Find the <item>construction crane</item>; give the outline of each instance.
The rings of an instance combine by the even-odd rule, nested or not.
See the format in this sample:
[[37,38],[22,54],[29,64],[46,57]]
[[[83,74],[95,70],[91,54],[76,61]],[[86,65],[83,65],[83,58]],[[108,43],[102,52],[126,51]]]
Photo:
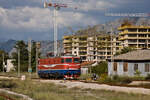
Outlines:
[[68,4],[58,3],[50,3],[44,2],[44,8],[53,7],[54,9],[54,56],[58,56],[57,46],[57,42],[58,28],[57,19],[58,11],[62,8],[70,8],[77,9],[77,7],[73,7],[66,5]]

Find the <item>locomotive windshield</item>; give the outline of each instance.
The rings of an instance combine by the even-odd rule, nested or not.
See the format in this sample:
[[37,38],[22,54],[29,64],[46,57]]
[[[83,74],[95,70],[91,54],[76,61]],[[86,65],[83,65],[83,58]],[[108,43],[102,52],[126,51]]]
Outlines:
[[61,63],[64,63],[64,59],[61,59]]
[[80,59],[78,58],[74,58],[74,63],[80,63]]
[[66,58],[66,61],[64,62],[68,63],[72,63],[72,58]]

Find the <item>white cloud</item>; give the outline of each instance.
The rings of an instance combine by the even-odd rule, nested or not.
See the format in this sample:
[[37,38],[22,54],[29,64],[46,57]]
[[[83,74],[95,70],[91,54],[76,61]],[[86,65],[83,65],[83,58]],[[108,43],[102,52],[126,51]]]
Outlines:
[[5,27],[5,28],[17,30],[18,29],[22,29],[24,30],[28,29],[40,31],[40,30],[47,29],[50,24],[49,17],[50,11],[48,9],[36,8],[24,7],[24,8],[8,9],[0,8],[2,11],[0,13],[0,17],[4,20],[1,20],[1,26]]
[[94,0],[88,0],[88,1],[81,4],[82,5],[84,5],[80,7],[81,9],[86,11],[95,10],[102,10],[100,11],[107,9],[107,8],[111,8],[116,7],[116,5],[112,3],[105,0],[105,1],[96,0],[92,1]]
[[[24,8],[8,9],[0,8],[0,26],[1,26],[7,29],[17,30],[21,30],[38,31],[36,32],[41,31],[50,30],[48,29],[53,28],[53,10],[45,9],[41,8],[37,8],[25,7]],[[75,13],[71,11],[60,11],[58,15],[58,19],[59,27],[62,28],[68,26],[75,26],[80,24],[81,25],[85,26],[90,24],[94,25],[98,23],[97,22],[96,19],[93,18],[82,13],[78,13],[78,12]]]

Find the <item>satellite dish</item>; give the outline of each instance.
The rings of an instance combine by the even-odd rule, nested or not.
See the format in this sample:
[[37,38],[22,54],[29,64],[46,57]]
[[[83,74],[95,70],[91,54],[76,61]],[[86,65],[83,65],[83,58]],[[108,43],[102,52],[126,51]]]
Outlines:
[[44,8],[47,8],[48,7],[48,3],[46,2],[44,2]]

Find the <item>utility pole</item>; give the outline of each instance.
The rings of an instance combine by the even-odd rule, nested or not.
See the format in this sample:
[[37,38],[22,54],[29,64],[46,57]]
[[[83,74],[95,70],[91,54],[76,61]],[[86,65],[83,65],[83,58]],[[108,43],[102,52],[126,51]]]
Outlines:
[[110,32],[111,38],[111,66],[112,68],[114,63],[113,56],[113,28],[111,26],[111,34]]
[[5,57],[4,59],[4,53],[2,54],[3,58],[3,73],[4,73],[5,61],[4,62]]
[[55,6],[54,11],[54,56],[57,56],[58,55],[57,48],[57,36],[58,32],[57,23],[57,15],[59,8],[56,8]]
[[20,77],[20,49],[18,47],[18,77]]
[[38,77],[38,61],[39,55],[38,57],[40,46],[40,42],[36,42],[36,74]]
[[112,62],[113,52],[113,43],[112,30],[112,26],[111,28],[111,34],[110,32],[111,38],[111,60]]
[[32,70],[31,65],[31,39],[29,39],[28,44],[28,54],[29,58],[28,65],[29,63],[28,67],[28,71],[31,79],[31,74]]

